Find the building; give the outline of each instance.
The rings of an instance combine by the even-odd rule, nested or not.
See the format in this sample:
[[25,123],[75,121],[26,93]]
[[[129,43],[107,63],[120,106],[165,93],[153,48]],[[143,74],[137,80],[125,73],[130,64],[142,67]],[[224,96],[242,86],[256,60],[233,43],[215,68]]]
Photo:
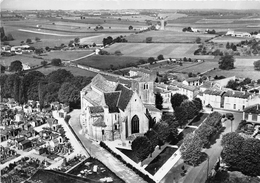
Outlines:
[[225,92],[221,90],[215,89],[206,89],[203,93],[202,101],[203,105],[207,106],[209,105],[213,107],[214,108],[223,108],[224,104],[224,94]]
[[253,95],[247,92],[239,91],[230,90],[226,92],[225,91],[224,98],[224,108],[226,109],[242,111],[248,106],[248,102],[251,98],[252,96]]
[[200,80],[200,78],[198,77],[191,77],[186,79],[182,82],[182,83],[189,86],[197,86],[201,85]]
[[199,91],[197,87],[193,86],[189,86],[180,82],[174,81],[173,80],[170,84],[170,85],[175,86],[179,89],[178,92],[179,93],[183,95],[186,95],[187,96],[189,100],[194,100],[192,99],[196,98],[197,95]]
[[224,35],[228,36],[241,37],[246,37],[250,38],[251,36],[251,34],[246,32],[237,32],[233,30],[228,30],[226,34]]
[[151,105],[154,100],[154,94],[152,99],[150,99],[150,93],[149,89],[153,91],[153,84],[147,81],[148,77],[143,77],[139,80],[126,80],[109,76],[105,76],[98,73],[92,80],[90,84],[81,90],[81,110],[80,121],[84,132],[91,138],[97,140],[113,140],[118,139],[125,140],[129,136],[136,133],[145,133],[149,127],[148,119],[145,115],[148,109],[144,105]]
[[156,83],[155,86],[155,93],[160,93],[163,99],[163,109],[166,110],[173,111],[172,105],[171,102],[171,98],[175,93],[179,93],[180,92],[178,87],[170,85],[168,85],[160,83]]
[[245,120],[249,122],[259,123],[260,125],[260,104],[255,104],[257,105],[253,105],[246,107],[243,111],[243,120]]

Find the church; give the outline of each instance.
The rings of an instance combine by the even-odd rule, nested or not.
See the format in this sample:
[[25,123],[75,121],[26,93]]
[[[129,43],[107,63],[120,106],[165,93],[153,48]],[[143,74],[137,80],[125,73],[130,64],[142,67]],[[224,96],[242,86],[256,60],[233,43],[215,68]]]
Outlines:
[[148,114],[152,116],[158,122],[161,118],[161,111],[155,108],[154,83],[155,78],[154,75],[141,74],[128,78],[119,76],[98,74],[94,77],[89,85],[82,89],[81,94],[81,111],[80,122],[84,133],[88,135],[89,138],[100,141],[110,140],[111,141],[119,139],[123,141],[133,134],[144,134],[149,128]]

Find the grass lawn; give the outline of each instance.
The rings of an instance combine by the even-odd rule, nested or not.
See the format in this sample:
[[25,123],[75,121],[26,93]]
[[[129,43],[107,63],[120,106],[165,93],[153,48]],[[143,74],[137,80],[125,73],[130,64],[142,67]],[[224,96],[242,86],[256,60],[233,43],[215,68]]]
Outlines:
[[189,125],[195,126],[199,126],[207,117],[209,114],[207,113],[198,113],[200,114],[196,116]]
[[144,169],[153,175],[160,169],[163,165],[174,153],[177,149],[178,148],[166,147],[152,162]]
[[222,37],[213,38],[215,39],[211,40],[212,42],[221,43],[227,43],[225,42],[234,43],[238,43],[242,41],[249,40],[253,39],[251,38],[243,38],[239,37],[225,36],[220,36]]
[[195,64],[190,66],[184,67],[183,66],[178,69],[178,72],[183,72],[190,73],[188,72],[196,73],[201,72],[199,73],[205,72],[209,70],[214,68],[218,68],[218,62],[210,61],[206,61],[200,64]]
[[170,57],[176,57],[193,56],[194,51],[198,48],[198,44],[191,44],[173,43],[169,44],[157,43],[116,43],[105,50],[109,52],[109,53],[113,53],[118,50],[121,51],[122,54],[126,56],[130,56],[149,57],[153,57],[157,58],[158,55],[162,54],[165,58]]
[[[106,166],[96,159],[89,158],[81,164],[69,172],[69,174],[77,175],[81,174],[81,176],[94,180],[99,181],[101,178],[110,177],[112,178],[114,183],[121,183],[125,182],[118,177],[117,177],[115,173],[114,173],[106,167]],[[97,172],[95,172],[94,173],[93,168],[96,164],[97,168]]]
[[59,69],[65,69],[69,71],[75,76],[79,76],[94,77],[97,73],[82,69],[75,67],[66,66],[62,67],[50,66],[45,67],[47,68],[43,68],[43,67],[39,69],[36,69],[39,71],[46,75],[47,75],[52,72]]
[[131,63],[135,63],[141,59],[146,59],[148,58],[135,57],[125,56],[105,55],[94,55],[89,57],[81,59],[82,60],[75,61],[76,64],[80,64],[86,66],[88,66],[100,69],[106,70],[111,68],[111,64],[115,68],[119,66],[126,66],[126,64]]

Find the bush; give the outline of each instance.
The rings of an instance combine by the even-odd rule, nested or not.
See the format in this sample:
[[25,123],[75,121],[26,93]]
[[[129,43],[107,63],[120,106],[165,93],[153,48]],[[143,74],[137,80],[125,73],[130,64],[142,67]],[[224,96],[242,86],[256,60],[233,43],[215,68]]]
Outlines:
[[113,53],[118,56],[122,55],[121,51],[119,50],[117,50]]
[[57,58],[53,58],[55,59],[52,59],[51,64],[55,66],[61,66],[61,62],[62,64],[61,59]]

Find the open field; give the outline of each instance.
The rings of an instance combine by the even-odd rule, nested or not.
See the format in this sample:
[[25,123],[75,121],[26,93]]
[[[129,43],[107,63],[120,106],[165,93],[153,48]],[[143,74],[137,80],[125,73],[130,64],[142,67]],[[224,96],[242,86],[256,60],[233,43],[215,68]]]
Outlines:
[[[202,42],[209,39],[215,37],[215,35],[209,34],[198,33],[182,32],[181,29],[185,27],[183,25],[182,28],[178,31],[165,30],[157,31],[150,31],[142,33],[135,34],[131,34],[131,35],[126,37],[127,41],[133,43],[140,43],[144,42],[147,37],[152,37],[152,42],[171,43],[176,42],[180,43],[184,42],[195,43],[196,38],[200,37]],[[167,27],[166,25],[166,29],[168,29]]]
[[113,53],[118,50],[121,51],[122,54],[126,56],[130,56],[149,57],[156,57],[161,54],[164,55],[165,58],[170,57],[176,57],[193,56],[194,51],[197,49],[197,44],[171,44],[151,43],[117,43],[105,49],[110,53]]
[[39,69],[36,69],[46,75],[56,70],[61,69],[65,69],[69,71],[75,76],[79,76],[94,77],[97,73],[82,69],[75,67],[65,66],[67,67],[60,67],[50,66],[45,67],[47,68],[43,68],[43,67]]
[[[253,63],[258,60],[260,60],[260,56],[258,57],[252,58],[248,57],[250,58],[235,58],[235,64],[234,62],[235,66],[235,67],[244,66],[253,66]],[[260,79],[260,76],[259,77]]]
[[33,66],[40,65],[43,60],[44,59],[33,58],[33,55],[30,54],[26,55],[28,54],[24,54],[22,55],[17,55],[8,57],[2,56],[0,56],[0,64],[6,66],[10,66],[11,62],[18,60],[25,64],[28,64]]
[[211,40],[212,42],[221,43],[227,43],[225,42],[234,43],[238,43],[242,41],[254,39],[252,38],[244,38],[240,37],[224,36],[220,36],[222,37],[218,37]]
[[256,80],[260,79],[260,73],[259,71],[255,71],[253,66],[246,66],[248,67],[243,66],[239,66],[234,69],[230,70],[223,70],[217,69],[213,71],[211,71],[205,74],[205,75],[213,77],[217,76],[215,75],[229,77],[235,76],[244,78],[248,77],[252,79]]
[[[120,66],[124,66],[129,63],[135,63],[141,59],[144,59],[141,57],[134,57],[126,56],[104,55],[95,55],[88,57],[74,62],[74,63],[92,67],[105,70],[110,69],[113,64],[114,69],[115,68],[118,67],[120,64]],[[143,58],[146,59],[148,58]]]
[[45,56],[41,56],[42,58],[50,60],[54,58],[59,58],[63,61],[67,61],[82,57],[87,55],[93,53],[93,50],[80,50],[82,51],[78,50],[79,51],[75,50],[76,51],[72,50],[74,51],[57,51],[47,52],[49,53]]
[[178,72],[183,72],[190,73],[188,72],[197,73],[202,73],[214,68],[218,68],[218,62],[210,61],[205,61],[205,62],[195,65],[193,65],[189,67],[181,68],[181,66],[178,70]]

